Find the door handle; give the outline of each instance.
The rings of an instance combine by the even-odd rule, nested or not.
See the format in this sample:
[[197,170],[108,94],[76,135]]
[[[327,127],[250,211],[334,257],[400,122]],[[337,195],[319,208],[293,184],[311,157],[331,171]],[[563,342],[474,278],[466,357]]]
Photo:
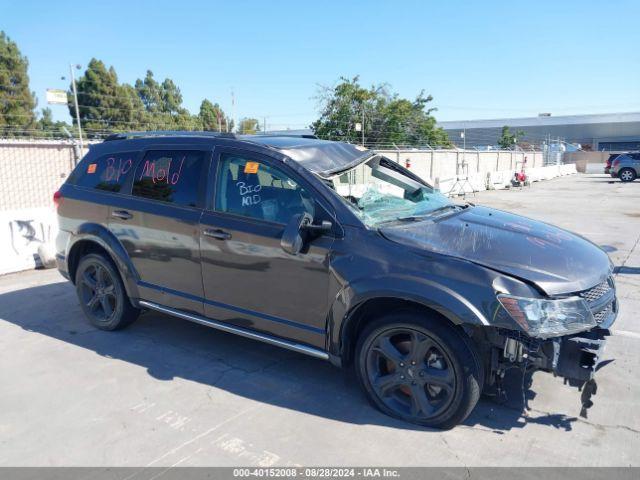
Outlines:
[[125,210],[117,210],[112,212],[111,216],[117,218],[124,220],[127,220],[132,218],[134,216]]
[[205,229],[203,233],[206,236],[221,240],[226,240],[231,239],[232,235],[229,233],[223,230],[219,229]]

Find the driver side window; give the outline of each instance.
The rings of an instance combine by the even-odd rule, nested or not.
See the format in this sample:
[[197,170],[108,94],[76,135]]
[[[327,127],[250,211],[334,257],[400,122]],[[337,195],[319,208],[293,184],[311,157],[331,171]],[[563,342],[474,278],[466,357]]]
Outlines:
[[289,176],[280,170],[260,161],[240,155],[230,154],[222,154],[219,174],[217,178],[215,207],[217,211],[234,214],[266,221],[284,224],[288,223],[291,217],[296,214],[306,212],[314,216],[314,202],[308,192]]

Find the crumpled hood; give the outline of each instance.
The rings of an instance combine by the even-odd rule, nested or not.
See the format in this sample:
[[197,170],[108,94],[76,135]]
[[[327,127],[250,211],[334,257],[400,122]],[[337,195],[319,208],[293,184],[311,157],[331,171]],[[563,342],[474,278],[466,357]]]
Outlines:
[[603,281],[610,273],[610,262],[606,253],[591,242],[579,236],[548,224],[505,212],[484,207],[470,207],[462,212],[439,219],[422,221],[381,228],[381,233],[391,241],[423,250],[461,258],[534,283],[549,295],[563,294],[588,289]]

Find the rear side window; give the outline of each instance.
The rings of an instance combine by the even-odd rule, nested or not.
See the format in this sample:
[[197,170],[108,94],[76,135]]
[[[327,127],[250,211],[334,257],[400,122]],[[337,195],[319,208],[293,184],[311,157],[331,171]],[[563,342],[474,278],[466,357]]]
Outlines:
[[135,172],[132,195],[183,206],[194,207],[198,206],[199,191],[206,181],[206,158],[207,152],[190,150],[166,150],[162,151],[149,151],[139,163]]
[[123,187],[127,182],[128,178],[133,174],[133,169],[138,152],[122,152],[102,156],[83,165],[82,169],[77,175],[76,185],[82,187],[113,192],[120,192]]

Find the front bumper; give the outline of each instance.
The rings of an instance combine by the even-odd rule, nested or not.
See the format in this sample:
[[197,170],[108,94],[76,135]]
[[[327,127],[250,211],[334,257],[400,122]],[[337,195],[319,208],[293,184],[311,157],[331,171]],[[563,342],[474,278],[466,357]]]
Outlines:
[[581,405],[580,416],[587,419],[587,410],[593,406],[592,396],[597,393],[597,386],[595,375],[599,368],[604,365],[602,361],[607,338],[610,334],[609,329],[595,328],[595,329],[577,334],[553,339],[553,353],[550,368],[554,375],[562,377],[567,385],[577,388],[581,392],[580,401]]
[[489,379],[499,382],[505,371],[516,366],[526,370],[542,370],[563,378],[566,384],[577,388],[582,392],[581,399],[582,406],[581,415],[585,417],[587,409],[592,405],[591,397],[596,391],[595,373],[604,365],[602,361],[607,338],[610,334],[609,329],[616,319],[618,311],[618,303],[615,293],[615,285],[612,277],[608,277],[605,281],[587,290],[575,293],[587,302],[597,324],[594,328],[574,334],[543,339],[531,337],[520,331],[501,329],[496,329],[491,340],[494,346],[491,356],[491,369]]
[[501,385],[506,371],[515,367],[520,369],[524,373],[536,371],[544,371],[563,378],[564,383],[581,391],[581,406],[580,415],[586,418],[588,409],[593,405],[591,398],[597,389],[595,374],[604,365],[603,358],[607,335],[611,335],[609,329],[597,327],[584,332],[544,340],[534,339],[522,333],[509,330],[497,330],[499,347],[493,349],[490,358],[491,365],[487,385],[497,387],[497,395],[506,395]]
[[597,328],[589,331],[569,336],[553,339],[553,356],[551,360],[551,369],[553,373],[566,379],[570,385],[580,387],[586,382],[593,379],[594,375],[601,363],[606,341],[606,337],[610,335],[610,330]]

